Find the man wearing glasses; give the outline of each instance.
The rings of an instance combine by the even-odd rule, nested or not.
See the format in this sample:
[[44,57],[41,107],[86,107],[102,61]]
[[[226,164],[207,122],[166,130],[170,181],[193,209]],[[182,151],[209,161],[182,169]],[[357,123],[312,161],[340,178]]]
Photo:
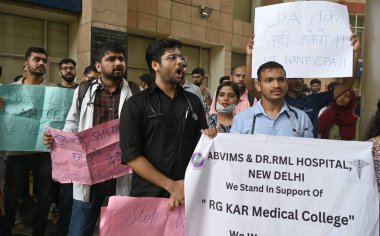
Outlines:
[[62,59],[59,63],[59,73],[62,79],[61,83],[58,83],[57,85],[58,87],[69,88],[73,89],[77,88],[79,84],[75,82],[76,72],[76,62],[73,60],[69,58],[64,58],[66,59]]
[[[151,43],[148,47],[146,53],[146,62],[155,79],[153,84],[148,89],[130,98],[124,105],[120,117],[120,145],[122,152],[122,163],[128,164],[133,170],[132,184],[130,196],[137,197],[167,197],[169,207],[178,207],[184,203],[184,179],[185,171],[194,150],[201,135],[201,130],[207,128],[205,113],[201,102],[197,96],[184,90],[180,85],[183,75],[183,59],[180,51],[181,43],[174,39],[161,39]],[[204,130],[205,135],[212,135],[210,130]]]
[[82,81],[85,81],[98,78],[100,74],[95,67],[96,66],[90,65],[85,68],[84,72],[81,76]]

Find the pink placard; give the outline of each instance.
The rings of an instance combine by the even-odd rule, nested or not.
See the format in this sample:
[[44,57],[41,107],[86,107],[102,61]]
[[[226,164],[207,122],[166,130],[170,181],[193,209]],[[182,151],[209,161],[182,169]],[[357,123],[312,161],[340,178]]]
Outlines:
[[100,236],[116,236],[133,235],[162,236],[185,236],[185,206],[171,210],[168,206],[168,198],[138,198],[122,196],[112,196],[109,200],[107,208],[102,210],[100,229]]
[[54,139],[51,149],[52,169],[52,176],[54,180],[63,183],[68,183],[73,182],[85,184],[93,184],[105,181],[114,178],[125,175],[132,172],[129,167],[120,163],[121,153],[119,142],[119,120],[117,119],[77,133],[66,132],[49,127],[45,130],[51,134]]

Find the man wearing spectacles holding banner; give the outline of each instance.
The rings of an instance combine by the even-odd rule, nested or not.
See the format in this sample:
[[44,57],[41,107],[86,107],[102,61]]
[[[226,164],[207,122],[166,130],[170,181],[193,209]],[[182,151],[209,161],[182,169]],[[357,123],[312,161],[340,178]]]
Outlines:
[[[201,130],[207,129],[206,117],[202,104],[198,97],[179,86],[184,72],[183,57],[180,53],[181,42],[174,39],[163,39],[152,42],[148,47],[146,53],[146,60],[149,68],[155,79],[154,83],[147,89],[133,97],[124,104],[120,118],[120,146],[122,150],[122,162],[128,164],[133,170],[132,186],[130,196],[135,197],[169,197],[168,205],[173,208],[178,207],[184,203],[184,177],[185,171],[195,147],[201,135]],[[216,129],[202,131],[206,134],[212,136],[216,134]]]

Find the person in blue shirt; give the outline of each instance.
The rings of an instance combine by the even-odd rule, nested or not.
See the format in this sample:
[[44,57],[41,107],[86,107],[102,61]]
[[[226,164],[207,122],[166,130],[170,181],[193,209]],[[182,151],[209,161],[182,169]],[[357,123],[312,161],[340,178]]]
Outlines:
[[358,56],[360,44],[356,34],[351,34],[351,42],[353,46],[353,76],[343,78],[342,83],[335,86],[333,90],[317,93],[312,93],[308,95],[303,94],[303,90],[304,78],[293,78],[289,79],[288,86],[288,92],[285,97],[285,101],[290,105],[302,110],[308,115],[311,120],[313,124],[313,133],[314,137],[318,137],[318,115],[321,109],[327,106],[339,97],[343,95],[346,91],[350,90],[353,86],[358,60]]
[[[304,78],[288,78],[288,91],[284,98],[286,103],[303,111],[307,114],[312,122],[314,131],[313,134],[316,139],[318,131],[318,115],[321,109],[325,107],[349,90],[353,87],[354,80],[356,73],[358,61],[358,56],[360,45],[357,35],[354,33],[350,36],[351,43],[353,46],[353,76],[349,77],[343,78],[342,83],[338,85],[331,91],[317,93],[313,93],[307,96],[308,95],[303,94],[303,90]],[[254,36],[253,34],[250,40],[247,45],[246,50],[247,55],[246,64],[246,74],[251,74],[252,59],[252,55],[254,44]],[[244,81],[249,91],[253,91],[255,81],[247,76]],[[259,98],[261,94],[257,94],[257,98]]]
[[313,127],[311,121],[305,113],[298,109],[290,106],[285,102],[284,97],[287,91],[288,81],[286,78],[286,73],[282,65],[274,61],[270,61],[260,66],[257,72],[258,80],[258,91],[261,92],[262,96],[255,106],[249,108],[237,114],[234,118],[230,133],[245,134],[262,134],[278,136],[313,137]]

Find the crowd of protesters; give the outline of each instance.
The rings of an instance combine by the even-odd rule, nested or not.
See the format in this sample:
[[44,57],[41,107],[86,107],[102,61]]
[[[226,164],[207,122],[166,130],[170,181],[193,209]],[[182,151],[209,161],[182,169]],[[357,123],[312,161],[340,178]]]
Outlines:
[[[191,84],[186,78],[187,56],[181,54],[181,42],[174,39],[162,39],[152,42],[146,50],[145,58],[150,72],[140,76],[140,86],[127,80],[126,51],[116,42],[107,43],[100,50],[100,55],[95,64],[87,67],[81,77],[82,83],[77,83],[76,62],[68,57],[59,62],[60,83],[54,84],[45,80],[47,69],[48,55],[43,48],[31,47],[26,51],[23,71],[13,84],[44,86],[56,86],[68,89],[75,89],[72,103],[63,130],[69,132],[78,132],[115,119],[120,119],[120,134],[121,162],[132,168],[133,174],[91,185],[75,183],[63,184],[55,183],[52,179],[51,157],[49,152],[2,151],[0,163],[0,181],[1,185],[0,198],[0,235],[11,235],[18,218],[18,203],[28,187],[29,172],[33,174],[38,205],[32,224],[33,235],[44,235],[53,203],[58,209],[57,235],[92,235],[99,217],[101,208],[109,196],[122,193],[135,197],[168,197],[168,207],[175,208],[184,204],[184,174],[190,158],[202,133],[214,138],[218,133],[258,134],[346,140],[359,140],[358,131],[359,118],[355,111],[357,98],[352,88],[355,77],[343,78],[341,83],[327,91],[323,91],[320,80],[314,78],[310,83],[310,92],[306,91],[303,78],[287,78],[284,66],[274,61],[266,62],[258,68],[256,81],[250,77],[253,54],[254,36],[246,47],[247,59],[246,65],[239,65],[233,68],[231,75],[222,77],[214,94],[205,83],[206,74],[203,68],[192,68]],[[380,173],[379,169],[380,129],[379,118],[380,100],[378,110],[371,124],[366,138],[373,142],[376,173]],[[353,67],[355,72],[357,62],[359,43],[354,33],[351,38],[354,56]],[[83,102],[77,103],[82,84],[91,87],[84,93]],[[44,133],[44,142],[48,149],[54,140],[49,134]],[[7,102],[0,97],[0,110],[7,106]],[[123,180],[129,182],[125,187],[117,183]]]

